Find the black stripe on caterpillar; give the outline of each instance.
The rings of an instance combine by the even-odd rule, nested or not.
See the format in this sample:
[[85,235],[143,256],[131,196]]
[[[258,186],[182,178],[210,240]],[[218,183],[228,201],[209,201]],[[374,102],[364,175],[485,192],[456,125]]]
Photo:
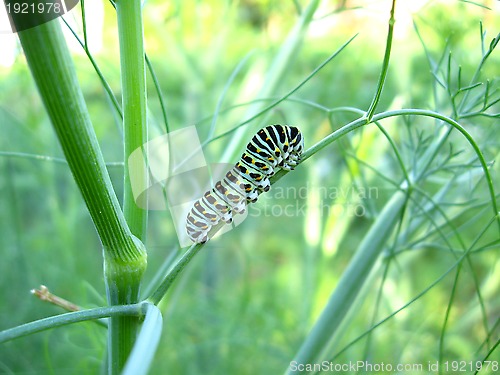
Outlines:
[[207,241],[210,230],[222,220],[228,224],[232,222],[233,214],[238,213],[244,213],[248,203],[256,202],[260,194],[269,190],[271,185],[269,179],[278,169],[292,170],[298,163],[304,147],[304,142],[301,131],[296,127],[284,125],[270,125],[260,130],[252,137],[240,159],[231,170],[227,172],[223,179],[215,183],[214,187],[203,195],[193,206],[187,216],[186,223],[187,236],[195,243],[203,243]]

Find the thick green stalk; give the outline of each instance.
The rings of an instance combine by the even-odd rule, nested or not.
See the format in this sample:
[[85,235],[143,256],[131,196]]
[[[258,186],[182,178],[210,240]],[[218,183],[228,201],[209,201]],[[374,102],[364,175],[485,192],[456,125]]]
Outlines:
[[[76,75],[75,69],[58,21],[56,20],[18,33],[30,68],[71,170],[84,199],[103,245],[105,279],[108,292],[108,299],[111,305],[135,303],[138,299],[139,284],[146,265],[146,253],[143,245],[130,231],[115,194],[97,141]],[[136,317],[111,318],[109,337],[111,337],[109,359],[116,374],[123,365],[135,338],[135,331],[139,321]],[[115,322],[128,322],[129,329],[117,329]]]
[[[147,138],[147,132],[145,71],[145,59],[143,37],[142,8],[140,0],[118,0],[116,6],[120,51],[122,90],[122,98],[125,156],[125,164],[129,168],[125,168],[124,183],[124,214],[132,233],[137,237],[144,241],[147,222],[147,211],[141,208],[136,204],[132,190],[130,169],[133,169],[133,178],[138,180],[133,182],[140,186],[146,186],[147,174],[143,164],[133,165],[128,164],[130,153],[146,144]],[[146,203],[148,199],[144,196],[140,198]]]
[[56,20],[18,33],[29,66],[45,106],[60,142],[69,166],[86,203],[102,242],[106,255],[123,261],[134,261],[139,258],[134,240],[127,226],[114,191],[92,126],[69,52],[58,21]]
[[[136,149],[145,145],[147,139],[146,110],[145,70],[141,0],[118,0],[116,4],[117,20],[119,37],[122,84],[122,101],[123,115],[125,172],[124,177],[124,215],[132,233],[143,241],[145,236],[147,223],[147,212],[137,205],[133,194],[131,176],[135,179],[134,184],[145,187],[147,177],[144,165],[140,164],[129,165],[128,161],[130,154]],[[139,327],[139,321],[133,317],[122,316],[110,319],[109,348],[109,374],[119,374],[123,369],[135,342]],[[140,286],[140,279],[132,279],[133,269],[128,272],[123,272],[126,266],[122,264],[112,264],[116,269],[118,278],[111,280],[107,284],[108,301],[110,305],[115,305],[135,303],[139,300]],[[143,195],[144,202],[147,202],[147,196]]]
[[333,337],[338,330],[342,322],[355,302],[362,288],[369,276],[375,264],[397,224],[407,198],[405,193],[399,191],[394,194],[363,239],[354,257],[348,267],[344,272],[338,284],[321,315],[292,362],[292,366],[288,369],[287,374],[305,373],[296,369],[295,364],[321,363],[327,356],[326,352]]
[[[105,259],[105,273],[107,297],[109,305],[124,305],[136,303],[139,299],[141,278],[143,272],[138,273],[137,265],[117,262],[113,260]],[[108,329],[108,372],[113,375],[121,372],[131,352],[135,342],[140,324],[140,320],[132,316],[116,316],[110,318]],[[144,260],[146,259],[145,250],[144,252]],[[145,261],[144,267],[141,271],[145,271]]]

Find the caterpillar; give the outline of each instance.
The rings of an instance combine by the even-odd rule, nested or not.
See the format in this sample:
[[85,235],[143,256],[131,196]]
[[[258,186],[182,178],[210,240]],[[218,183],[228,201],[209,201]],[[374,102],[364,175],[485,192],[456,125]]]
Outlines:
[[271,186],[269,178],[275,174],[278,169],[293,170],[300,160],[304,145],[302,133],[297,127],[284,125],[270,125],[260,130],[252,137],[240,159],[230,171],[198,200],[193,205],[186,218],[186,230],[189,238],[196,243],[206,243],[210,230],[222,220],[227,224],[232,222],[233,214],[244,213],[248,203],[256,202],[260,194],[269,190]]

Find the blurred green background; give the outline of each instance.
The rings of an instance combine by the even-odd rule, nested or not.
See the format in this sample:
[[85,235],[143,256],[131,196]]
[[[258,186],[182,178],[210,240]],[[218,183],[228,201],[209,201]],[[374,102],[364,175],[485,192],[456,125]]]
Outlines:
[[[161,304],[164,320],[162,339],[151,374],[283,374],[318,316],[364,234],[404,177],[386,138],[373,124],[327,147],[277,183],[269,193],[261,196],[242,225],[209,243],[193,261]],[[232,134],[211,142],[204,152],[209,162],[235,162],[250,136],[260,127],[272,123],[294,124],[302,128],[307,148],[360,115],[340,108],[349,107],[366,110],[374,94],[384,52],[390,5],[388,1],[322,1],[302,41],[290,58],[270,93],[266,93],[274,60],[307,4],[302,1],[150,1],[144,4],[145,45],[165,97],[170,131],[195,124],[203,142],[214,120],[216,137],[248,118],[253,106],[264,106],[288,93],[354,34],[358,37],[289,99],[248,124],[240,140]],[[494,225],[486,185],[472,149],[456,131],[427,170],[429,176],[419,188],[437,203],[430,210],[424,194],[416,196],[401,223],[400,233],[389,241],[388,249],[330,355],[337,364],[366,359],[374,363],[428,363],[439,359],[439,339],[443,336],[442,356],[445,360],[480,360],[499,338],[500,272],[498,228]],[[38,300],[28,292],[44,283],[52,292],[85,308],[106,305],[99,240],[58,144],[18,45],[14,45],[12,59],[8,60],[10,41],[2,35],[3,64],[0,68],[0,208],[0,251],[1,329],[63,312],[60,308]],[[395,34],[388,77],[378,111],[410,107],[431,109],[453,116],[449,89],[457,89],[459,65],[463,87],[470,81],[481,59],[480,21],[486,33],[485,48],[500,30],[499,1],[483,1],[492,10],[464,1],[400,2],[397,6]],[[91,322],[60,328],[3,344],[0,348],[0,374],[89,374],[101,371],[107,332]],[[117,117],[88,58],[68,31],[67,36],[93,123],[118,196],[122,195],[122,131]],[[86,4],[90,50],[115,94],[120,95],[120,69],[115,15],[110,3]],[[397,146],[408,170],[415,170],[437,133],[440,125],[426,118],[400,118],[383,121],[383,126]],[[180,251],[169,211],[150,211],[147,243],[148,263],[144,289]],[[499,157],[498,117],[470,116],[459,121],[472,134],[490,164]],[[453,266],[463,250],[473,248],[473,253],[457,277],[454,270],[404,310],[352,346],[346,346],[370,327],[414,298]],[[157,92],[148,74],[150,139],[166,131]],[[500,56],[496,50],[481,70],[479,81],[492,83],[492,98],[499,89]],[[79,6],[66,17],[81,36]],[[499,190],[498,163],[491,165],[495,188]],[[230,143],[238,151],[227,160],[222,160]],[[471,101],[482,97],[479,89],[470,92]],[[498,348],[489,359],[500,360]],[[498,104],[488,110],[498,113]]]

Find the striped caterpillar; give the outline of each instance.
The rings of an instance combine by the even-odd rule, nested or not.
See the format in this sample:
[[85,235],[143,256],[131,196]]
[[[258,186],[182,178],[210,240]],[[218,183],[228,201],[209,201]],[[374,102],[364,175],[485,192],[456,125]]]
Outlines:
[[244,213],[248,203],[256,202],[260,194],[269,190],[271,186],[269,178],[279,169],[292,170],[298,164],[304,145],[302,134],[297,127],[282,125],[270,125],[260,130],[252,137],[240,159],[230,171],[197,201],[194,204],[186,218],[186,228],[189,238],[196,243],[203,243],[207,241],[210,230],[222,220],[227,224],[232,223],[233,213]]

